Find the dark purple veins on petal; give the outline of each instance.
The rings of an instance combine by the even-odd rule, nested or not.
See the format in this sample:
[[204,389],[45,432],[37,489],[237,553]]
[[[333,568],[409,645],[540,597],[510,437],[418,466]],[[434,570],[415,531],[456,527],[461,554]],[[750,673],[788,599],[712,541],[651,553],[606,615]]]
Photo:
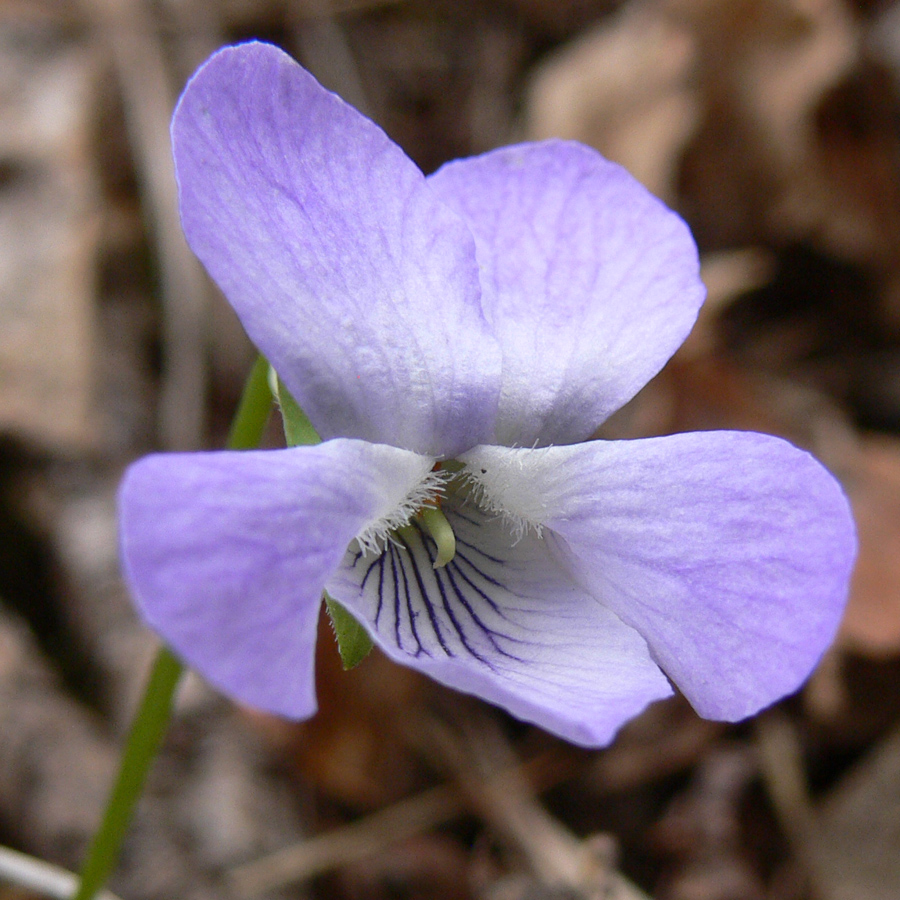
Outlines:
[[[350,568],[366,565],[359,585],[362,590],[374,588],[374,608],[372,623],[377,631],[391,629],[397,647],[417,658],[422,656],[455,658],[466,656],[491,669],[495,668],[494,660],[498,657],[521,662],[504,644],[522,643],[522,639],[505,632],[501,623],[510,624],[504,611],[490,596],[490,590],[504,587],[497,576],[504,565],[502,560],[484,553],[472,542],[457,538],[457,554],[446,566],[435,569],[433,564],[437,556],[437,547],[432,537],[415,521],[403,534],[396,534],[377,558],[370,560],[360,552],[353,553],[349,560]],[[477,528],[481,524],[460,514],[450,514],[451,523],[455,518]],[[386,609],[393,610],[393,623],[384,622]],[[498,620],[499,625],[492,624],[489,619]]]

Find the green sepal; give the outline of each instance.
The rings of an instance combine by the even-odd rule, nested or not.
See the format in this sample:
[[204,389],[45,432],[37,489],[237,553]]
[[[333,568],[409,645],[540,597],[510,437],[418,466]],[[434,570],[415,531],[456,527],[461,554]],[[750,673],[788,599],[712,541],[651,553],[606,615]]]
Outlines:
[[373,644],[367,632],[359,623],[342,605],[325,593],[324,596],[326,608],[330,617],[344,669],[349,670],[360,664],[372,650]]
[[286,441],[289,447],[304,445],[311,445],[320,443],[321,439],[307,416],[277,375],[272,369],[273,392],[277,398],[282,418]]
[[[326,593],[324,597],[326,606],[337,642],[340,655],[345,670],[352,669],[361,663],[372,649],[373,645],[368,633],[344,607]],[[278,376],[274,369],[270,369],[270,381],[281,412],[286,442],[289,447],[318,444],[321,439],[309,419]]]

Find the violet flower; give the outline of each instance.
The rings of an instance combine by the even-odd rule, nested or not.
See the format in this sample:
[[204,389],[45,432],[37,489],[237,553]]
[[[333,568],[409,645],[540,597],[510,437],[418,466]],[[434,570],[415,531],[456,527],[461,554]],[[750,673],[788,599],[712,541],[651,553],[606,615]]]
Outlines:
[[706,432],[630,441],[587,441],[598,426],[655,375],[688,334],[703,298],[696,248],[684,223],[621,169],[582,145],[558,141],[518,145],[449,164],[428,178],[383,133],[274,47],[254,42],[217,52],[190,81],[174,115],[173,136],[184,230],[193,248],[325,442],[284,450],[153,455],[133,465],[120,491],[125,574],[143,615],[178,654],[228,694],[249,704],[298,719],[315,712],[314,645],[323,588],[357,618],[386,655],[582,745],[605,745],[621,724],[677,686],[703,717],[738,721],[798,688],[832,639],[844,605],[856,541],[846,500],[834,479],[811,456],[774,437],[742,432]]

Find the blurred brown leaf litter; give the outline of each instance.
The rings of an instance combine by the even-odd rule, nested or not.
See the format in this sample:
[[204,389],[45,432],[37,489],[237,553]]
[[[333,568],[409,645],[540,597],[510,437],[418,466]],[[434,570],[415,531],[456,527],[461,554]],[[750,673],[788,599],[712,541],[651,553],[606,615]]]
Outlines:
[[[514,140],[559,136],[587,141],[627,167],[688,219],[700,245],[710,298],[694,333],[666,370],[602,429],[607,436],[629,437],[708,428],[750,428],[781,434],[816,453],[843,481],[857,516],[861,557],[840,639],[802,692],[752,723],[731,727],[700,721],[680,699],[651,708],[602,753],[576,750],[376,657],[345,674],[327,638],[319,643],[319,716],[295,726],[231,706],[191,677],[112,886],[123,898],[409,898],[515,900],[653,897],[659,900],[880,900],[900,896],[900,130],[900,5],[884,0],[496,0],[4,0],[0,13],[0,842],[76,868],[96,820],[154,641],[136,622],[117,575],[114,496],[126,462],[156,446],[219,446],[252,352],[227,306],[193,266],[173,228],[165,120],[179,86],[212,48],[255,36],[279,42],[332,87],[366,108],[424,169]],[[0,884],[2,900],[31,896]]]

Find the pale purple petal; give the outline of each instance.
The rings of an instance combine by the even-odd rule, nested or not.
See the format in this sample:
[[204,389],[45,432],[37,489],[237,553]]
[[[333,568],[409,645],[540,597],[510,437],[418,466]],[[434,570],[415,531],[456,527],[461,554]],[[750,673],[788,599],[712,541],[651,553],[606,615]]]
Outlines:
[[503,148],[478,157],[451,162],[428,179],[444,200],[465,216],[475,234],[482,274],[484,311],[503,346],[503,382],[496,442],[512,446],[563,444],[583,440],[659,371],[689,333],[704,297],[696,248],[686,225],[624,170],[587,147],[572,142],[554,141]]
[[263,709],[300,719],[316,711],[313,666],[317,622],[324,583],[344,556],[348,543],[365,527],[393,510],[431,469],[431,460],[396,448],[337,439],[317,446],[277,451],[171,454],[146,457],[129,468],[120,491],[121,548],[126,579],[145,619],[183,659],[230,696]]
[[237,312],[253,341],[270,361],[323,437],[350,437],[390,444],[434,456],[451,456],[489,437],[493,429],[499,388],[499,350],[483,318],[473,239],[462,219],[435,198],[418,169],[379,128],[322,87],[287,55],[271,45],[253,43],[220,50],[195,74],[179,102],[172,128],[183,224],[188,241]]
[[551,547],[531,533],[517,542],[504,522],[470,504],[450,502],[443,507],[457,538],[457,556],[444,568],[434,569],[435,546],[415,521],[377,556],[351,550],[327,586],[328,592],[356,614],[388,656],[458,690],[477,695],[580,745],[606,745],[620,726],[654,700],[670,695],[671,689],[639,634],[579,588],[559,565]]
[[657,662],[704,717],[728,720],[742,719],[799,688],[834,637],[845,604],[856,542],[849,506],[835,479],[812,457],[778,438],[753,433],[705,432],[635,441],[603,442],[537,450],[480,447],[464,457],[494,502],[527,522],[538,523],[562,537],[575,573],[592,594],[645,637]]

